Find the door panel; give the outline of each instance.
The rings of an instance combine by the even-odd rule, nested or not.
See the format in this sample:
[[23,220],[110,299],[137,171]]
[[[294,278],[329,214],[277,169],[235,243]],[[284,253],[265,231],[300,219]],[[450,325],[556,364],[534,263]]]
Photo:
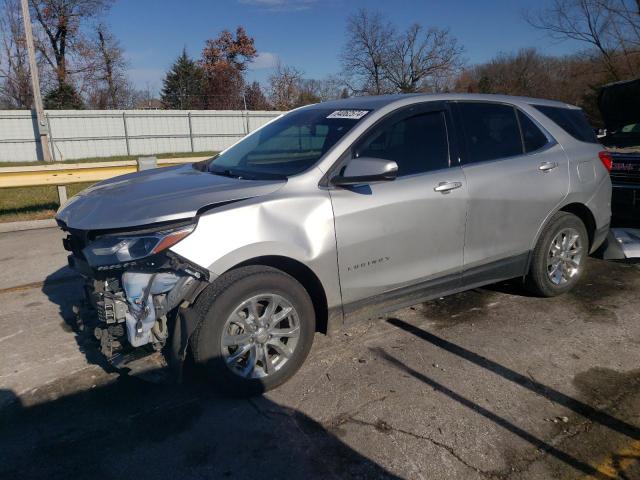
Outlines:
[[549,214],[568,193],[569,180],[567,159],[562,148],[534,121],[512,105],[499,102],[464,101],[455,103],[454,110],[463,152],[463,169],[469,195],[464,255],[464,283],[484,278],[495,280],[498,271],[505,277],[523,275],[527,256],[537,232]]
[[569,185],[568,163],[562,148],[557,144],[552,147],[537,153],[500,160],[464,165],[463,170],[466,180],[470,199],[468,212],[464,258],[465,270],[482,264],[515,256],[528,252],[538,230],[549,214],[567,194]]
[[[425,173],[401,177],[393,181],[348,189],[334,189],[330,190],[334,210],[339,269],[343,300],[345,305],[399,288],[447,275],[459,276],[462,268],[467,195],[463,172],[459,166]],[[433,190],[440,184],[446,182],[460,184],[458,188],[443,193]]]

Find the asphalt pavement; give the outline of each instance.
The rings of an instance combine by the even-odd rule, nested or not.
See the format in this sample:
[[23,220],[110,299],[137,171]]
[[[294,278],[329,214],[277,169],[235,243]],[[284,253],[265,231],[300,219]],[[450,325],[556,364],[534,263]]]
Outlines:
[[102,363],[94,345],[72,328],[71,303],[80,296],[79,282],[68,269],[56,228],[0,234],[0,478],[61,478],[381,478],[440,479],[640,479],[640,264],[607,262],[591,258],[584,281],[571,294],[551,299],[530,298],[514,281],[421,304],[344,330],[332,337],[317,335],[310,357],[299,373],[285,385],[259,398],[239,400],[218,396],[192,377],[182,385],[158,385],[112,372]]

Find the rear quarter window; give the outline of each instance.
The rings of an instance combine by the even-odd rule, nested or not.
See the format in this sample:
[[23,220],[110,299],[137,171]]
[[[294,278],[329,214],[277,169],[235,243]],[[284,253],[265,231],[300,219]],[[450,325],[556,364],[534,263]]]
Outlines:
[[555,107],[539,105],[534,105],[535,108],[549,118],[570,135],[574,138],[580,141],[590,143],[598,143],[596,136],[583,111],[579,109],[574,109],[559,107]]
[[528,116],[518,110],[517,114],[521,129],[523,142],[527,153],[531,153],[541,149],[550,143],[548,138]]

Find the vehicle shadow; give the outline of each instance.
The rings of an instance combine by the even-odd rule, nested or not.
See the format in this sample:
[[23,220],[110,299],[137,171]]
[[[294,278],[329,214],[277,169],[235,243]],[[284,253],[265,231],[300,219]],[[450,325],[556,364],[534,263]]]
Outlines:
[[[182,384],[157,384],[124,374],[109,376],[111,383],[92,388],[92,379],[83,377],[91,374],[82,372],[36,390],[30,398],[19,399],[9,390],[0,390],[0,478],[119,478],[123,475],[132,478],[310,478],[399,478],[339,440],[322,425],[299,411],[281,406],[263,396],[247,399],[233,398],[222,388],[214,392],[198,373],[190,369]],[[59,279],[59,271],[48,276],[41,289],[58,307],[63,329],[74,332],[78,347],[90,364],[100,366],[106,373],[115,371],[100,353],[91,332],[78,330],[72,307],[83,299],[81,278]],[[145,372],[145,378],[155,376],[164,377],[161,372]],[[65,396],[75,386],[82,390]]]
[[516,296],[535,298],[535,295],[528,291],[525,287],[522,278],[517,278],[483,286],[479,289]]
[[[387,318],[388,323],[414,336],[491,372],[554,403],[562,406],[591,421],[634,440],[640,440],[640,428],[637,427],[541,383],[531,378],[445,339],[397,318]],[[419,380],[458,403],[488,419],[534,446],[577,470],[594,478],[613,478],[603,474],[590,465],[572,456],[517,426],[509,421],[472,401],[424,374],[408,366],[379,347],[374,351],[386,361],[407,374]]]
[[555,403],[563,406],[582,416],[635,440],[640,440],[640,428],[633,426],[587,404],[571,397],[500,364],[445,339],[397,318],[389,318],[387,322],[429,343],[492,372],[518,385]]
[[68,267],[63,267],[47,276],[42,286],[42,291],[52,303],[58,306],[58,311],[61,321],[61,328],[66,331],[74,333],[76,342],[80,352],[84,354],[88,364],[98,365],[108,372],[114,371],[99,350],[98,345],[89,329],[81,329],[73,307],[82,303],[84,299],[83,282],[80,276],[69,274]]
[[[593,278],[593,270],[600,272],[603,265],[611,262],[621,264],[637,264],[640,260],[639,258],[630,258],[618,260],[605,260],[603,257],[604,246],[597,250],[587,258],[586,269],[586,273],[578,283],[576,288],[580,289],[588,279]],[[523,297],[536,298],[538,297],[526,289],[522,278],[515,278],[508,280],[483,286],[478,289],[480,291],[484,290],[499,293]]]
[[267,398],[239,399],[210,393],[207,388],[192,385],[162,386],[123,376],[112,383],[48,401],[48,397],[63,389],[64,385],[45,387],[38,398],[16,399],[12,392],[0,390],[0,398],[13,399],[11,404],[0,409],[0,478],[40,479],[93,478],[185,478],[371,478],[390,479],[399,478],[343,443],[317,422],[298,411],[280,406]]

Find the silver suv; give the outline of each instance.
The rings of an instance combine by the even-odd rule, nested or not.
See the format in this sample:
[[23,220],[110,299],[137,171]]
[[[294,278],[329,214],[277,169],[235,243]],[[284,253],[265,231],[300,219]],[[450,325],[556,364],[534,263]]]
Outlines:
[[507,279],[520,278],[533,293],[550,297],[570,290],[581,277],[587,255],[603,243],[609,227],[611,187],[608,171],[612,161],[601,149],[581,109],[561,103],[537,99],[497,96],[447,94],[362,97],[308,106],[279,117],[208,161],[126,175],[99,183],[71,199],[56,215],[60,226],[69,233],[63,244],[71,251],[70,264],[86,278],[87,301],[82,318],[91,325],[102,351],[117,366],[132,364],[140,356],[161,351],[178,373],[188,354],[221,389],[253,394],[275,387],[293,375],[307,357],[316,331],[330,333],[357,318],[366,318],[426,300]]

